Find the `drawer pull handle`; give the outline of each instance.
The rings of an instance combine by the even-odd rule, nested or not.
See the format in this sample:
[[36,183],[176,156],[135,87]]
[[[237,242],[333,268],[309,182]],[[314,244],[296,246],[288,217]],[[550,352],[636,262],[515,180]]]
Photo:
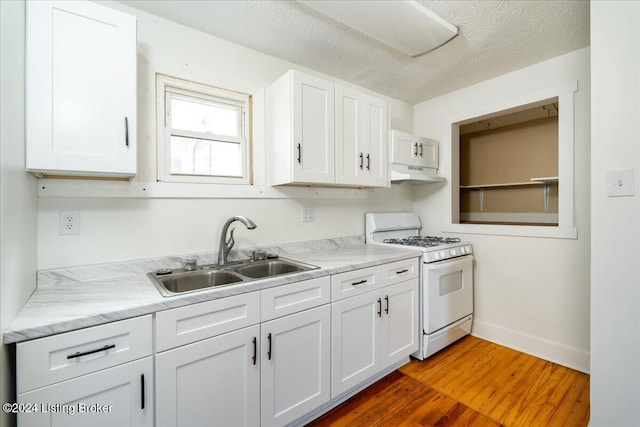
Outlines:
[[352,286],[354,286],[362,284],[367,283],[368,280],[364,279],[362,280],[361,280],[357,282],[352,282]]
[[422,157],[423,157],[423,145],[421,142],[419,146],[420,147],[420,151],[419,156]]
[[387,296],[389,295],[385,296],[386,305],[385,312],[388,316],[389,312],[389,296]]
[[144,410],[145,406],[145,389],[144,378],[144,374],[141,374],[141,410]]
[[253,337],[253,354],[252,361],[253,359],[253,364],[255,367],[257,360],[257,338],[255,337]]
[[378,298],[378,303],[379,307],[378,312],[378,316],[381,317],[382,315],[382,299],[380,298]]
[[397,271],[396,274],[401,274],[405,273],[409,271],[408,269],[404,269],[404,270]]
[[297,145],[297,161],[300,165],[301,163],[301,145],[299,142]]
[[105,345],[104,347],[84,352],[78,352],[67,356],[67,359],[71,359],[80,357],[100,352],[109,350],[114,348],[117,346],[114,344],[110,345]]
[[272,336],[270,332],[267,337],[268,341],[268,350],[267,352],[268,360],[271,360],[272,348]]

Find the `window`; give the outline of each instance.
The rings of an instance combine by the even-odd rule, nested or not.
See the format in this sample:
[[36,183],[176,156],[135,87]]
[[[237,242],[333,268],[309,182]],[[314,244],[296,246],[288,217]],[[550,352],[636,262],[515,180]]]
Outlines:
[[181,182],[202,182],[232,184],[250,184],[249,162],[248,119],[250,96],[157,74],[158,159],[158,181]]

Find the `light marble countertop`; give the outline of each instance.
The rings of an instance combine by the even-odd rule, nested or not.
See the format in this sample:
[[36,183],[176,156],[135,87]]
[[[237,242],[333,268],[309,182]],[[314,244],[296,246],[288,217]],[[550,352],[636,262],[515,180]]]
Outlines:
[[145,274],[163,268],[178,268],[185,257],[195,257],[199,265],[215,263],[216,253],[210,253],[150,259],[42,271],[38,272],[38,285],[36,290],[15,318],[4,332],[4,343],[8,344],[70,331],[183,306],[300,281],[420,256],[419,250],[388,245],[366,245],[361,236],[293,243],[232,251],[230,259],[248,259],[251,250],[260,249],[280,256],[320,267],[319,269],[211,289],[168,297],[163,297]]

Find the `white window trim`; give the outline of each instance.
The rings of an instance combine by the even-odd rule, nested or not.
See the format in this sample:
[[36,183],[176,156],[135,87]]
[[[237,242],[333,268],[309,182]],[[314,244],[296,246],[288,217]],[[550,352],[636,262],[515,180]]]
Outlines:
[[[161,182],[227,184],[252,185],[251,162],[251,137],[250,114],[251,99],[250,95],[244,94],[160,74],[156,74],[156,129],[157,133],[156,160],[157,180]],[[190,99],[195,94],[204,100],[237,105],[243,107],[242,122],[244,135],[239,138],[224,136],[217,136],[209,134],[201,135],[197,132],[179,131],[180,136],[199,138],[209,140],[213,137],[220,141],[236,142],[241,144],[243,156],[242,177],[208,176],[181,174],[172,174],[170,166],[170,143],[171,129],[166,127],[166,102],[165,95],[166,91],[179,95],[188,95]]]
[[[574,93],[578,90],[577,81],[573,81],[498,102],[478,107],[448,116],[444,123],[446,135],[445,140],[449,140],[451,166],[449,179],[451,191],[447,192],[447,206],[444,232],[478,234],[577,239],[577,233],[574,221]],[[559,179],[558,210],[558,226],[501,225],[479,224],[459,224],[459,163],[460,150],[459,126],[467,123],[529,108],[531,104],[558,97],[560,108],[558,127],[558,175]]]

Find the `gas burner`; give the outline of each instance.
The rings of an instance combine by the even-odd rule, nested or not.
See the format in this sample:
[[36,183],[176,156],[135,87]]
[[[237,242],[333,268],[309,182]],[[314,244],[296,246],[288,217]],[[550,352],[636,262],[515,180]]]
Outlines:
[[384,239],[383,242],[384,243],[396,244],[409,246],[430,247],[445,244],[460,243],[460,238],[447,238],[431,236],[411,236],[411,237],[400,239],[402,238],[394,238]]

